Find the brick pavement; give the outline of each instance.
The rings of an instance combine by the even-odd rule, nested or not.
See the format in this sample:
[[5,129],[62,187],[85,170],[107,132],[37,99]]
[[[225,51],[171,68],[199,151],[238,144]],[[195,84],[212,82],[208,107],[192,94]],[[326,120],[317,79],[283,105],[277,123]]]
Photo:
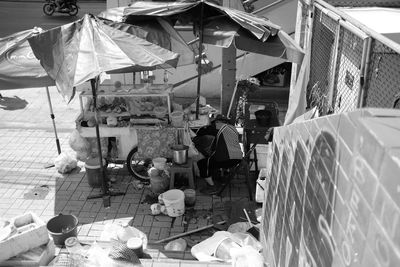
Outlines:
[[[84,164],[79,161],[78,168],[70,174],[64,175],[60,174],[53,168],[44,168],[45,164],[52,163],[57,154],[51,123],[48,113],[47,97],[43,88],[39,88],[28,91],[18,90],[2,92],[3,96],[15,99],[14,95],[28,102],[25,107],[12,110],[4,109],[5,105],[0,102],[0,216],[7,219],[29,211],[35,212],[45,221],[60,213],[76,215],[79,219],[78,238],[84,241],[92,241],[98,239],[107,223],[116,223],[133,221],[133,225],[147,234],[150,241],[154,241],[189,230],[198,228],[211,223],[212,212],[219,211],[223,213],[223,202],[229,199],[226,195],[222,198],[202,195],[198,191],[198,199],[190,217],[178,217],[173,223],[171,218],[164,215],[152,216],[150,210],[150,204],[144,202],[150,191],[147,187],[139,190],[133,186],[134,180],[123,165],[110,164],[108,168],[109,175],[115,177],[117,181],[112,188],[125,192],[125,196],[111,197],[111,208],[104,208],[101,199],[88,200],[87,195],[100,193],[100,189],[93,189],[88,184]],[[72,152],[68,144],[69,133],[75,126],[74,121],[79,111],[79,102],[77,97],[68,107],[56,93],[52,90],[52,97],[62,151]],[[244,181],[239,180],[233,184],[234,200],[247,200],[246,187]],[[191,237],[193,242],[197,242],[212,233],[205,231]],[[31,190],[38,190],[39,194],[32,194]],[[187,266],[183,263],[179,266]]]

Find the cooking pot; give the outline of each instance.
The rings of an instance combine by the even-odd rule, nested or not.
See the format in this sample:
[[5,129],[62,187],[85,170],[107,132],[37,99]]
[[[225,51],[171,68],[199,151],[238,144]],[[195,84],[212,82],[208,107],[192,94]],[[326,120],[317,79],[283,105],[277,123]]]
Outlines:
[[180,164],[178,165],[184,164],[187,162],[188,156],[188,151],[189,147],[185,145],[174,145],[170,147],[173,152],[173,162],[176,164]]

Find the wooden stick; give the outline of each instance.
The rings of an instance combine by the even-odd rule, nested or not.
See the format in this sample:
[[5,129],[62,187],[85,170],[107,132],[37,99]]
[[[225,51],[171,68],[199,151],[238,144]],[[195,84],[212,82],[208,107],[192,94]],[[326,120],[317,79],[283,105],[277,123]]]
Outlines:
[[209,225],[196,229],[186,232],[173,236],[159,240],[154,242],[154,244],[157,244],[172,240],[177,238],[185,236],[201,231],[214,227],[214,225],[218,224],[219,225],[225,224],[227,222],[224,220],[219,222],[218,222],[214,224]]
[[245,208],[243,210],[248,221],[251,227],[253,227],[253,225],[247,212]]

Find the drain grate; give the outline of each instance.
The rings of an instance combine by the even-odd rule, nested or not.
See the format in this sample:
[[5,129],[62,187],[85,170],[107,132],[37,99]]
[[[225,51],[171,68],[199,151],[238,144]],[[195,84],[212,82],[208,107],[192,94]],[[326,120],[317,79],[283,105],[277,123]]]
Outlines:
[[27,199],[45,199],[50,190],[48,185],[40,185],[42,186],[37,186],[33,188],[24,194],[24,198]]

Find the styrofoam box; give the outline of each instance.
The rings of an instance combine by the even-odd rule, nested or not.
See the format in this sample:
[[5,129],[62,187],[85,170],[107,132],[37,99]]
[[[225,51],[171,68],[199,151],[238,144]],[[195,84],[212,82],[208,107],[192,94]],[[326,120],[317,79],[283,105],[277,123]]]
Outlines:
[[47,266],[55,256],[55,246],[54,242],[51,238],[48,243],[44,245],[37,247],[26,252],[20,254],[0,263],[0,267],[22,267],[33,266]]
[[12,218],[9,222],[13,222],[17,229],[26,225],[34,223],[34,227],[30,229],[14,235],[4,241],[0,242],[0,262],[4,261],[10,258],[19,254],[48,243],[49,241],[49,235],[47,230],[46,225],[36,214],[32,213],[28,213]]

